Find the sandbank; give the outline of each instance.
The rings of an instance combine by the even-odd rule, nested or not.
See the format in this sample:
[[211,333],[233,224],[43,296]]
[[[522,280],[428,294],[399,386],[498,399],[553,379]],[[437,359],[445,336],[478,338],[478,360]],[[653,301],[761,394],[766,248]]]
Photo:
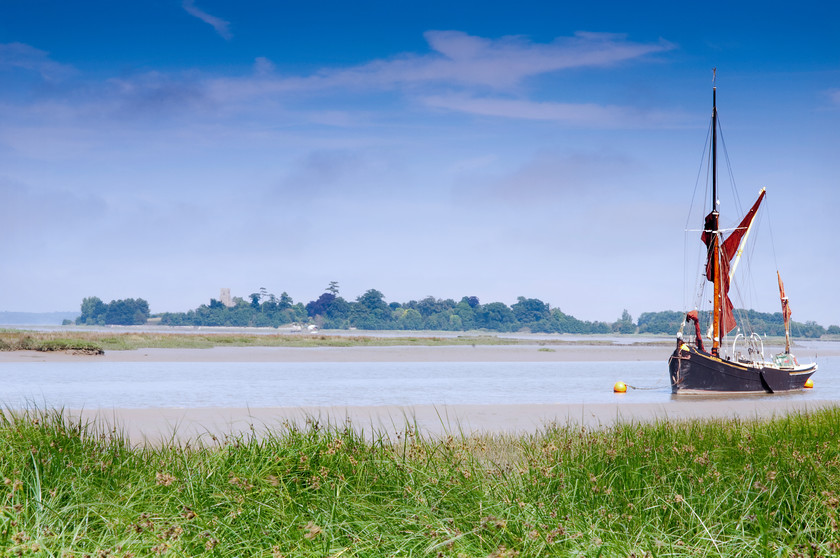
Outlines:
[[0,362],[73,361],[146,362],[532,362],[595,361],[645,361],[666,360],[672,349],[671,345],[582,345],[578,344],[560,345],[477,345],[471,346],[393,346],[371,347],[217,347],[201,349],[182,348],[166,349],[149,348],[121,351],[106,351],[104,355],[82,355],[58,351],[49,352],[23,351],[0,352]]

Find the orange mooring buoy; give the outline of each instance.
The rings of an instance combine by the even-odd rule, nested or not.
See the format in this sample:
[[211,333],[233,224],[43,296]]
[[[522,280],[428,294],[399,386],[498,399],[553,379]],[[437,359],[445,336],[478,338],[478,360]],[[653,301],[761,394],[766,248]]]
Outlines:
[[617,393],[624,393],[627,391],[627,387],[625,383],[621,381],[619,381],[615,383],[614,388],[614,392]]
[[809,378],[805,381],[804,388],[806,388],[810,389],[814,387],[813,379]]

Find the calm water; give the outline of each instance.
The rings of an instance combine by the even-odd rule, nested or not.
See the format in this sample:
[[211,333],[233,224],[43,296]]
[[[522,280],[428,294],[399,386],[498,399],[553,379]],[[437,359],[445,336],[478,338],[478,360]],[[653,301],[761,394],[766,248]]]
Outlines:
[[[605,403],[620,401],[630,403],[664,403],[672,400],[665,361],[635,362],[473,363],[186,363],[37,362],[0,364],[0,405],[6,408],[32,406],[56,408],[245,407],[288,406],[470,404]],[[816,389],[778,397],[806,400],[840,400],[840,357],[818,358],[820,368],[814,378]],[[613,394],[612,385],[619,380],[642,389],[630,389],[627,394]]]

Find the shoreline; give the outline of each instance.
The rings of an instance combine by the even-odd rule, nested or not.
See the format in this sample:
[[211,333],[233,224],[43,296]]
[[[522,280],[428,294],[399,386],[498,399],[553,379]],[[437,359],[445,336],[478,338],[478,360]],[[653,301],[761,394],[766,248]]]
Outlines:
[[[145,348],[126,350],[108,350],[102,355],[75,354],[71,351],[0,351],[0,363],[47,362],[306,362],[603,362],[630,361],[666,361],[673,350],[673,344],[594,344],[544,345],[537,342],[531,344],[501,345],[458,345],[422,346],[393,345],[379,346],[322,347],[218,346],[207,348]],[[826,346],[818,350],[801,348],[796,355],[805,362],[818,352],[820,356],[840,356],[840,347]]]
[[87,355],[61,351],[16,351],[0,352],[0,363],[45,362],[294,362],[574,362],[660,360],[666,359],[672,350],[671,346],[631,345],[592,345],[546,346],[534,345],[495,345],[389,346],[325,347],[261,347],[163,348],[148,348],[119,351],[106,351],[104,355]]
[[[838,405],[832,400],[810,399],[806,401],[769,396],[733,397],[674,396],[662,403],[634,403],[631,398],[619,395],[616,401],[607,403],[484,405],[453,405],[290,407],[97,408],[64,410],[66,416],[92,422],[99,428],[122,431],[132,444],[201,441],[209,444],[213,436],[260,434],[286,424],[305,425],[307,418],[334,425],[344,425],[346,421],[367,433],[379,433],[392,437],[404,432],[407,425],[416,425],[423,435],[437,436],[452,434],[532,434],[552,423],[563,425],[572,424],[589,428],[608,427],[620,422],[655,422],[660,420],[721,419],[762,419]],[[185,362],[327,362],[370,363],[393,362],[617,362],[644,361],[665,363],[673,347],[665,345],[533,345],[295,347],[219,347],[199,349],[144,349],[113,351],[97,356],[50,352],[24,351],[0,352],[0,365],[14,366],[19,363],[58,362]],[[839,356],[840,349],[823,347],[819,356]],[[811,356],[800,349],[800,358],[807,360]],[[26,410],[4,410],[15,414]]]
[[839,402],[828,400],[799,401],[756,396],[755,400],[740,398],[683,398],[660,404],[632,403],[564,404],[368,406],[225,408],[214,407],[196,408],[94,409],[64,410],[65,417],[92,423],[101,432],[119,431],[134,445],[168,443],[203,443],[208,446],[227,437],[263,436],[270,431],[294,426],[305,427],[308,422],[317,421],[319,425],[343,428],[348,425],[370,437],[398,439],[408,430],[415,430],[425,437],[535,434],[551,425],[582,427],[589,429],[607,428],[624,423],[654,423],[662,421],[715,420],[764,420],[796,413],[804,413],[837,406]]

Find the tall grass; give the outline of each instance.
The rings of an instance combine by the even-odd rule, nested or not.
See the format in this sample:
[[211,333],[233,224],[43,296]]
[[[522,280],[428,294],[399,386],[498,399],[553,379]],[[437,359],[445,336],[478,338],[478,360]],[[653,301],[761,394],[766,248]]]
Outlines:
[[595,430],[553,425],[535,434],[425,437],[408,425],[403,433],[391,438],[345,425],[293,424],[265,435],[211,438],[132,448],[120,431],[68,419],[59,411],[31,411],[5,415],[0,423],[0,547],[4,556],[300,556],[304,557],[399,556],[810,556],[836,554],[840,549],[837,520],[840,486],[840,411],[833,409],[763,422],[733,421],[660,422],[648,425],[627,424]]
[[127,350],[143,348],[209,348],[219,346],[309,347],[401,346],[496,345],[507,345],[524,344],[523,340],[501,338],[491,335],[473,335],[454,337],[438,337],[431,334],[426,336],[389,337],[329,335],[315,334],[222,334],[212,333],[202,334],[134,332],[119,333],[84,331],[41,332],[16,330],[0,330],[0,350],[39,350],[43,351],[76,349]]

